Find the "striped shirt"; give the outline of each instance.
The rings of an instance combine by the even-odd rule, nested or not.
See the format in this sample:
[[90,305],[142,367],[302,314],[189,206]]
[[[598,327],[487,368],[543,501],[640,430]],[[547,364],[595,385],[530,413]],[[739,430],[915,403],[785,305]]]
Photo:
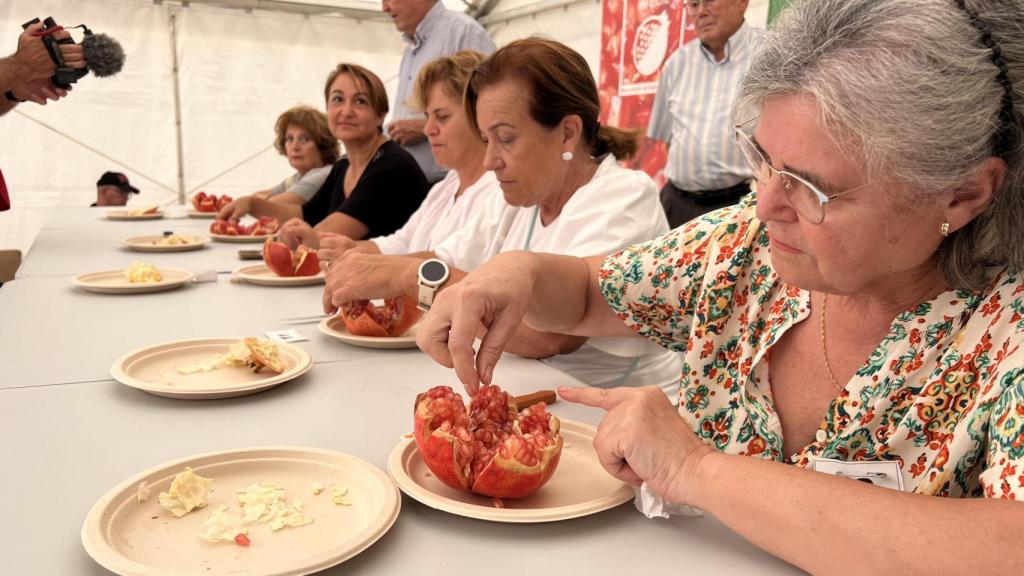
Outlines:
[[725,47],[725,58],[720,62],[698,41],[689,42],[669,58],[662,70],[648,128],[648,137],[669,143],[668,160],[664,175],[678,188],[692,191],[713,190],[731,187],[754,176],[735,142],[732,127],[731,111],[752,58],[761,45],[766,31],[743,24],[729,39]]
[[[470,49],[489,54],[495,50],[495,44],[486,31],[477,21],[465,14],[447,10],[442,1],[438,0],[418,25],[412,37],[402,35],[407,44],[401,62],[393,119],[423,118],[423,112],[409,107],[409,101],[414,92],[416,80],[421,68],[428,63],[440,57]],[[446,171],[438,167],[434,159],[428,142],[423,141],[405,148],[416,160],[430,183],[441,179]]]

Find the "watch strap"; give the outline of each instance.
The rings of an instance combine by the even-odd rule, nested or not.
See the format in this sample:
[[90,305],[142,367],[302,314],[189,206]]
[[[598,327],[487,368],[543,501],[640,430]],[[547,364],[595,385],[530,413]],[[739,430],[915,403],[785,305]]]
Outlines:
[[418,288],[418,302],[417,304],[420,309],[424,311],[429,311],[433,303],[437,291],[437,287],[427,285],[421,282]]

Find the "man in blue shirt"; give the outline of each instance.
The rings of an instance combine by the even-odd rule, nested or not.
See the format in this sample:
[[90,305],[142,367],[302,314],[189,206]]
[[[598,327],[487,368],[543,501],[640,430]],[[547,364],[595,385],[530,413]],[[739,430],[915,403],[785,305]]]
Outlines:
[[750,191],[749,184],[753,174],[734,141],[731,112],[742,81],[763,39],[764,31],[747,25],[744,16],[749,0],[686,0],[686,7],[698,33],[699,41],[687,43],[668,59],[662,70],[648,128],[648,137],[668,143],[668,159],[665,171],[667,182],[660,195],[670,227],[674,228],[702,214],[733,203]]
[[407,45],[402,58],[392,121],[386,127],[388,135],[407,150],[416,160],[429,182],[433,183],[440,180],[446,172],[437,166],[423,132],[425,121],[423,111],[410,108],[408,102],[412,94],[419,71],[426,64],[440,57],[452,54],[461,50],[476,50],[488,55],[496,49],[494,43],[484,28],[475,20],[465,14],[448,10],[440,0],[382,0],[383,11],[391,17]]

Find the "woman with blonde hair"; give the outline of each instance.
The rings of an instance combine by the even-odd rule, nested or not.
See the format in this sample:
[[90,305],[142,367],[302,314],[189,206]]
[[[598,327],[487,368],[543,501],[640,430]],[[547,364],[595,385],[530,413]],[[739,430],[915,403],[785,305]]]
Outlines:
[[[485,57],[481,52],[466,50],[430,62],[420,70],[410,107],[422,110],[426,118],[424,131],[438,165],[448,169],[447,175],[431,189],[423,203],[402,228],[392,234],[359,241],[337,235],[321,238],[319,256],[321,261],[331,262],[352,249],[372,254],[399,255],[430,251],[462,227],[485,202],[501,193],[493,173],[485,169],[483,165],[485,146],[479,134],[469,122],[462,104],[462,96],[472,71]],[[384,259],[381,265],[387,265],[391,261]]]
[[[599,102],[596,85],[586,60],[570,48],[553,40],[531,38],[510,43],[479,64],[469,78],[464,99],[465,111],[475,131],[483,135],[486,146],[484,167],[494,172],[503,194],[493,196],[464,226],[428,253],[393,258],[386,267],[381,265],[381,257],[349,252],[330,268],[324,299],[325,309],[332,310],[353,300],[406,294],[418,298],[423,308],[429,308],[435,292],[448,289],[490,258],[504,252],[520,250],[584,256],[603,253],[655,237],[669,229],[653,181],[645,173],[620,167],[617,160],[632,157],[637,147],[637,133],[598,125]],[[656,384],[668,391],[677,386],[679,356],[635,336],[592,339],[518,325],[507,350],[525,357],[537,358],[594,386]]]

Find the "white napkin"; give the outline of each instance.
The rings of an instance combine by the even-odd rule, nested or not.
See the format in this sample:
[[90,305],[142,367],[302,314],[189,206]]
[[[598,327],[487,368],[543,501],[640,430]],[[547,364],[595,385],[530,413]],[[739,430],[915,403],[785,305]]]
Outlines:
[[193,277],[193,283],[217,282],[217,270],[207,270],[196,273]]
[[634,502],[636,509],[649,518],[669,518],[672,514],[690,517],[699,517],[703,516],[703,512],[696,508],[686,505],[677,504],[666,501],[652,490],[645,481],[640,488],[634,488],[636,494]]

